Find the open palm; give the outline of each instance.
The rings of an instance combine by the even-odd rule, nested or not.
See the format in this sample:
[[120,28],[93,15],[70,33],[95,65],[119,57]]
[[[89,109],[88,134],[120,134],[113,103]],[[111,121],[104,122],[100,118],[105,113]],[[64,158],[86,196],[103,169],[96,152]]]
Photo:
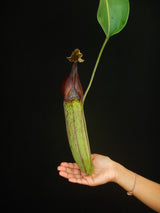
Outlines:
[[104,184],[111,181],[114,181],[115,175],[114,168],[114,164],[112,160],[108,157],[102,155],[96,154],[92,154],[92,158],[94,169],[94,171],[92,175],[88,175],[84,173],[81,171],[76,163],[72,163],[62,162],[58,167],[59,175],[63,177],[68,179],[70,182],[82,184],[86,185],[93,186]]

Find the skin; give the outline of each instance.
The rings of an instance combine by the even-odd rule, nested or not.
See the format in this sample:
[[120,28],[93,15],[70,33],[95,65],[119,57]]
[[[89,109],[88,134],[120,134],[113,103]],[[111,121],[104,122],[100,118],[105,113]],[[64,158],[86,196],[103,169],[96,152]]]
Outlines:
[[[59,172],[59,175],[65,178],[70,182],[75,183],[91,186],[95,186],[108,183],[109,182],[113,182],[119,185],[128,192],[132,191],[133,190],[133,195],[142,202],[157,212],[160,212],[160,184],[157,183],[147,179],[137,174],[135,179],[135,173],[129,170],[120,164],[110,159],[109,157],[97,154],[92,154],[92,158],[94,167],[94,171],[92,175],[88,175],[82,172],[79,168],[76,163],[72,163],[62,162],[57,168]],[[134,191],[133,188],[135,181],[136,179],[136,183],[134,189]]]

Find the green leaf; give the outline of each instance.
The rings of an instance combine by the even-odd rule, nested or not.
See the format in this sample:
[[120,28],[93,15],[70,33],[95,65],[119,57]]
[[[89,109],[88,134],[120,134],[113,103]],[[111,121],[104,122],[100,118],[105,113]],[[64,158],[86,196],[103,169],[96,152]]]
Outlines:
[[128,19],[129,13],[129,1],[127,0],[100,0],[99,7],[97,13],[97,17],[98,21],[102,28],[108,38],[115,34],[119,33],[124,27],[126,24]]

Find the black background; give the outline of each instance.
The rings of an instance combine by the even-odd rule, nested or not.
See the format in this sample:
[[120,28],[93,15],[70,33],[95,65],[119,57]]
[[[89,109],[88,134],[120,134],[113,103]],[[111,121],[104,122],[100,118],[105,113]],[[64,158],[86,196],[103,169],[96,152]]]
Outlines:
[[[61,161],[73,161],[68,144],[65,127],[63,108],[63,101],[61,93],[61,84],[66,74],[70,71],[71,65],[66,59],[74,49],[78,47],[84,55],[85,62],[79,65],[79,72],[84,91],[87,86],[100,48],[105,38],[104,34],[96,19],[96,15],[99,1],[82,0],[78,1],[73,0],[63,1],[24,1],[4,1],[1,10],[1,42],[3,46],[1,60],[1,114],[2,162],[1,200],[3,204],[0,208],[5,208],[0,212],[59,212],[63,210],[67,212],[124,212],[143,212],[147,213],[154,212],[132,196],[128,197],[123,189],[112,183],[95,187],[89,187],[70,183],[59,176],[56,168]],[[158,0],[152,1],[130,1],[130,16],[126,27],[121,32],[110,39],[103,54],[91,89],[87,97],[85,105],[85,111],[92,152],[106,155],[130,169],[148,178],[158,182],[160,177],[159,134],[159,70],[160,5]]]

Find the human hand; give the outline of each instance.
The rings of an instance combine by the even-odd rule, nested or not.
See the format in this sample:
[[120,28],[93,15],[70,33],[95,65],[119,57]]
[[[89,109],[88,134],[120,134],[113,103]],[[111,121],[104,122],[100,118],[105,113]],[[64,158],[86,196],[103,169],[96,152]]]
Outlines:
[[94,168],[94,170],[92,175],[88,175],[84,173],[81,171],[76,163],[72,163],[62,162],[57,168],[59,172],[59,175],[63,177],[68,179],[68,181],[75,183],[82,184],[90,186],[94,186],[104,184],[108,182],[115,182],[116,176],[116,168],[115,170],[116,165],[117,164],[108,157],[102,155],[96,154],[91,154]]

